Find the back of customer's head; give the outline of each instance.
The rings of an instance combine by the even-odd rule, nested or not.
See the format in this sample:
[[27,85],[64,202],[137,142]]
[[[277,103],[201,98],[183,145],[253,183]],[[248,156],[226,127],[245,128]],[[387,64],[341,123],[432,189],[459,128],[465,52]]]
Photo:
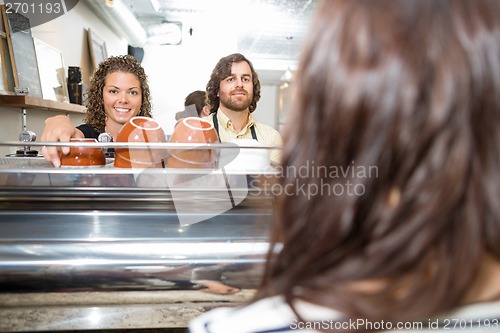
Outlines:
[[206,95],[205,91],[197,90],[192,92],[186,96],[184,106],[186,106],[195,105],[196,111],[197,109],[198,116],[201,116],[202,111],[204,106],[205,106]]
[[351,317],[396,320],[421,318],[455,307],[461,302],[472,284],[485,252],[500,261],[500,3],[496,0],[379,0],[375,1],[330,0],[322,2],[303,51],[296,79],[295,99],[284,138],[282,187],[288,195],[279,198],[278,215],[272,238],[273,244],[282,243],[282,251],[270,257],[259,298],[279,294],[307,300],[339,310]]
[[87,110],[85,119],[85,123],[89,124],[98,129],[104,130],[106,117],[103,101],[103,90],[106,83],[105,81],[108,74],[117,72],[132,73],[139,79],[142,96],[141,112],[137,115],[151,117],[151,111],[152,107],[151,102],[150,91],[145,72],[138,60],[132,56],[128,55],[122,56],[113,56],[109,57],[100,63],[93,75],[87,93]]

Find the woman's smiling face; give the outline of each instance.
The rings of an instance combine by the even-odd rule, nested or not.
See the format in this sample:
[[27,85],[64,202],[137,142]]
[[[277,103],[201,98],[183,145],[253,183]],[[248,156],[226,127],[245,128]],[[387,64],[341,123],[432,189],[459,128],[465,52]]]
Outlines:
[[122,72],[114,72],[107,75],[103,91],[103,100],[104,108],[107,118],[107,126],[113,125],[109,123],[111,122],[115,125],[122,125],[128,122],[133,117],[139,114],[142,103],[142,94],[140,82],[135,74]]

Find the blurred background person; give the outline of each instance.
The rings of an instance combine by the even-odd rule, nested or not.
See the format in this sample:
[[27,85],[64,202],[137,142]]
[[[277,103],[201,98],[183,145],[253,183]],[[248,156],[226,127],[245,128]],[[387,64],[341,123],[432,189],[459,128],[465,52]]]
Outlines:
[[180,112],[176,113],[175,119],[178,120],[182,118],[189,117],[204,117],[210,114],[209,110],[205,103],[206,99],[206,91],[196,90],[187,95],[184,102],[185,110]]
[[[302,53],[296,77],[295,100],[284,135],[282,188],[287,192],[278,198],[278,206],[263,282],[252,304],[238,308],[214,310],[191,322],[190,333],[288,332],[302,327],[306,332],[329,331],[368,331],[398,329],[402,332],[444,332],[458,322],[460,331],[497,332],[500,328],[500,149],[500,2],[496,0],[328,0],[321,3]],[[347,171],[340,176],[320,171],[342,168]],[[306,168],[309,173],[306,177],[292,171]]]

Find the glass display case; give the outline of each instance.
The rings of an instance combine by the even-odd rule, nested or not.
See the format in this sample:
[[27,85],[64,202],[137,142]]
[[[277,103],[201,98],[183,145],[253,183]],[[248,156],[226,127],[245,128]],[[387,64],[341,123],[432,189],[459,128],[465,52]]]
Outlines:
[[[183,327],[190,318],[215,306],[237,304],[249,298],[259,283],[268,246],[267,240],[273,218],[274,196],[271,189],[280,173],[272,167],[261,170],[226,170],[221,165],[216,169],[132,168],[115,168],[112,158],[106,158],[106,165],[97,167],[54,167],[41,156],[5,156],[0,159],[0,305],[0,330],[17,331],[25,330],[106,329],[145,327]],[[118,143],[100,143],[101,149],[114,149],[126,145]],[[206,145],[212,149],[235,149],[224,144]],[[170,149],[171,143],[153,145],[155,149]],[[94,324],[96,311],[107,319]],[[40,317],[28,319],[26,313],[39,313]],[[42,145],[33,141],[31,148]],[[3,145],[20,145],[4,141]],[[169,316],[157,316],[158,311]],[[142,323],[148,318],[154,322]],[[130,311],[140,317],[139,321]]]

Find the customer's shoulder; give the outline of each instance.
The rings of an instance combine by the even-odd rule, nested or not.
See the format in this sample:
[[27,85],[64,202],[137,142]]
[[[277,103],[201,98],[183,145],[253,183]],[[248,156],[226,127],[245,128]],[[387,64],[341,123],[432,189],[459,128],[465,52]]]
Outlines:
[[189,328],[189,333],[202,333],[206,332],[217,333],[250,333],[266,331],[283,332],[288,332],[295,317],[292,310],[279,298],[269,298],[240,307],[230,308],[220,308],[212,310],[191,321]]

